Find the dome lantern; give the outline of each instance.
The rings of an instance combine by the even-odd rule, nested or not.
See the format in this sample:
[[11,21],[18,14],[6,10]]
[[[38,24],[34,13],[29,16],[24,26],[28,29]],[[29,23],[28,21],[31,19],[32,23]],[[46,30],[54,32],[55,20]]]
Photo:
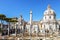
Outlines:
[[47,8],[47,10],[45,10],[44,15],[55,15],[55,14],[54,10],[52,10],[50,5],[48,5]]

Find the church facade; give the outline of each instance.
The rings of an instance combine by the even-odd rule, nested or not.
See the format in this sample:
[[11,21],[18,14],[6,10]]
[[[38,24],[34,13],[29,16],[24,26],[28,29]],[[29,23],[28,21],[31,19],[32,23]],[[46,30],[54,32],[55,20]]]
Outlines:
[[[50,6],[49,4],[46,10],[45,10],[43,15],[44,15],[42,19],[43,20],[37,21],[33,21],[32,18],[33,14],[32,16],[32,10],[30,10],[30,18],[29,22],[27,22],[23,19],[22,14],[18,20],[17,24],[16,22],[17,28],[18,29],[22,30],[19,32],[23,33],[24,38],[25,37],[29,36],[34,37],[41,37],[39,38],[43,37],[41,40],[45,39],[45,37],[56,37],[59,36],[60,26],[60,20],[57,20],[56,17],[56,12],[55,14],[54,10],[52,10]],[[58,39],[56,39],[56,40],[57,40]],[[54,39],[55,39],[55,38],[54,38]]]

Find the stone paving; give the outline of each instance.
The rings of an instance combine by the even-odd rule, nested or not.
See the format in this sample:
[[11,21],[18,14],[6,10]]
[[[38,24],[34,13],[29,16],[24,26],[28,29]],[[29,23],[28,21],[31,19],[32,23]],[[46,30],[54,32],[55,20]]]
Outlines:
[[0,39],[9,40],[31,40],[29,39],[34,40],[42,40],[40,39],[45,40],[60,40],[60,37],[4,37],[4,39],[1,35],[0,38]]
[[60,40],[60,36],[56,37],[58,36],[51,36],[53,35],[48,36],[50,35],[44,36],[42,35],[38,36],[40,35],[36,36],[36,35],[31,36],[27,36],[17,35],[17,37],[15,36],[9,35],[11,36],[6,35],[8,36],[0,36],[0,39],[9,40],[31,40],[29,39],[34,40]]

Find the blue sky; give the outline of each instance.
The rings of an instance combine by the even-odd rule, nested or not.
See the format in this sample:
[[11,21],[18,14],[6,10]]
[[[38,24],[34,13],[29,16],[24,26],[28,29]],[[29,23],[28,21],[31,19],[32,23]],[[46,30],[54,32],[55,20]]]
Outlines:
[[60,0],[0,0],[0,14],[4,14],[8,17],[18,17],[19,19],[21,13],[22,15],[24,19],[24,20],[29,21],[29,15],[30,17],[29,13],[31,9],[33,12],[33,20],[38,21],[36,20],[41,20],[43,17],[44,12],[46,9],[48,5],[49,4],[50,4],[52,9],[54,10],[56,14],[56,18],[59,19],[60,19]]

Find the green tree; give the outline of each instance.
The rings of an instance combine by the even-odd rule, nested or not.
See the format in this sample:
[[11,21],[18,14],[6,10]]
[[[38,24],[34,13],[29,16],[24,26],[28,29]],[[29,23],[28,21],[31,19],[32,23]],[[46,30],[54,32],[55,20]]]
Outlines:
[[3,22],[3,20],[7,17],[3,14],[0,14],[0,18],[1,22],[0,32],[2,32]]
[[8,24],[8,34],[10,37],[9,29],[10,31],[10,23],[12,20],[12,18],[5,18],[5,20]]
[[17,22],[17,17],[13,18],[12,18],[11,22],[13,23],[15,28],[15,33],[17,37],[17,29],[16,24],[18,21]]
[[[5,18],[5,19],[8,24],[8,34],[10,37],[9,29],[10,31],[10,23],[14,23],[14,28],[15,26],[15,22],[16,24],[17,20],[13,18]],[[15,32],[16,34],[16,30],[15,28]],[[17,37],[17,34],[16,35]]]

